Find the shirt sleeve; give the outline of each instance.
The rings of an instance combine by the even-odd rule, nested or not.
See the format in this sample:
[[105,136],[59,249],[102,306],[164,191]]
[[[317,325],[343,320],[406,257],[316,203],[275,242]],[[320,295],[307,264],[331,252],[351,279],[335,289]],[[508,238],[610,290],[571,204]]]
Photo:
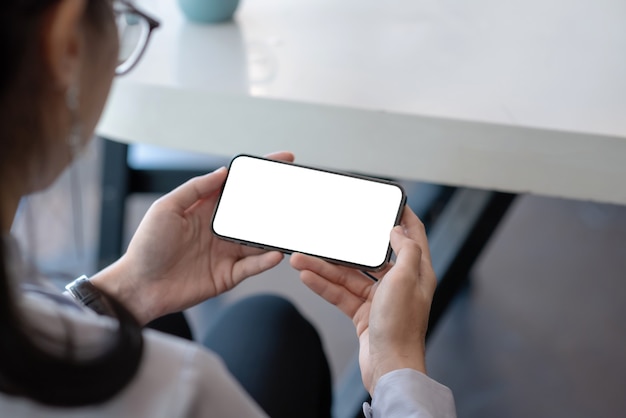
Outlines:
[[367,402],[362,406],[366,418],[394,418],[398,417],[409,418],[457,418],[453,396],[449,388],[438,383],[424,374],[412,369],[402,369],[387,373],[380,378],[376,385],[371,406]]

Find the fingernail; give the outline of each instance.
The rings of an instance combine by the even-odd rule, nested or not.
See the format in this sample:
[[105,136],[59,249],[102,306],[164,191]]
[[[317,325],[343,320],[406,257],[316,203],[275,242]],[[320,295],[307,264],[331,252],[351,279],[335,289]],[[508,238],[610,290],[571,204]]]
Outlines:
[[397,225],[393,228],[396,233],[397,233],[405,235],[404,229],[401,225]]
[[396,229],[398,233],[400,233],[405,236],[408,236],[408,232],[407,228],[404,225],[400,224],[402,225],[398,225],[393,229]]

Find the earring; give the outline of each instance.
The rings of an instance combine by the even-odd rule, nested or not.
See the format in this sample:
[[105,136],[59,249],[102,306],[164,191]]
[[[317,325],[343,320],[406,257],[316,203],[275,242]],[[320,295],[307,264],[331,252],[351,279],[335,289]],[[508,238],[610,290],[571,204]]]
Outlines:
[[72,160],[76,157],[80,150],[81,138],[81,128],[78,115],[79,101],[79,90],[77,85],[73,84],[68,89],[66,93],[66,105],[70,114],[71,122],[70,132],[67,141],[68,146],[70,151],[70,155]]

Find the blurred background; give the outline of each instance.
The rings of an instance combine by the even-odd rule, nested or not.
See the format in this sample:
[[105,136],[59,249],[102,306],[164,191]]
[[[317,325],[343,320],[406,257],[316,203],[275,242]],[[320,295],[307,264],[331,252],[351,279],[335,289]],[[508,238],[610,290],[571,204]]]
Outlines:
[[[528,195],[517,198],[473,271],[471,285],[462,291],[444,317],[428,344],[428,367],[430,375],[452,389],[455,395],[459,417],[622,417],[626,408],[624,385],[626,378],[626,327],[623,322],[626,317],[626,207]],[[80,188],[75,188],[67,171],[49,191],[24,199],[13,229],[25,250],[37,265],[60,285],[77,276],[94,273],[97,260],[101,189],[101,140],[96,139],[72,168],[80,179]],[[296,272],[285,263],[273,270],[250,279],[230,293],[189,310],[186,314],[198,339],[216,309],[250,293],[265,292],[280,294],[290,298],[316,326],[322,335],[335,380],[340,379],[355,350],[357,342],[351,321],[309,291],[300,283]],[[144,161],[167,158],[199,167],[205,162],[216,163],[227,159],[147,147],[140,152]],[[139,194],[128,197],[125,240],[129,238],[156,195]],[[84,239],[80,252],[76,250],[76,227]],[[73,199],[81,200],[82,220],[77,215]],[[410,197],[412,184],[406,184]]]

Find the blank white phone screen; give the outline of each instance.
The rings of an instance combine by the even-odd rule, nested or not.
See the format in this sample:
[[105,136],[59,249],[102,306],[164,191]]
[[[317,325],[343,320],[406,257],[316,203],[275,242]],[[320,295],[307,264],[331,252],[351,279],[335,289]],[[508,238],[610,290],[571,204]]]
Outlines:
[[390,233],[398,218],[404,199],[404,193],[398,185],[374,181],[246,156],[238,156],[232,161],[229,172],[213,221],[213,229],[216,234],[224,237],[272,247],[290,252],[300,252],[375,269],[387,260]]

